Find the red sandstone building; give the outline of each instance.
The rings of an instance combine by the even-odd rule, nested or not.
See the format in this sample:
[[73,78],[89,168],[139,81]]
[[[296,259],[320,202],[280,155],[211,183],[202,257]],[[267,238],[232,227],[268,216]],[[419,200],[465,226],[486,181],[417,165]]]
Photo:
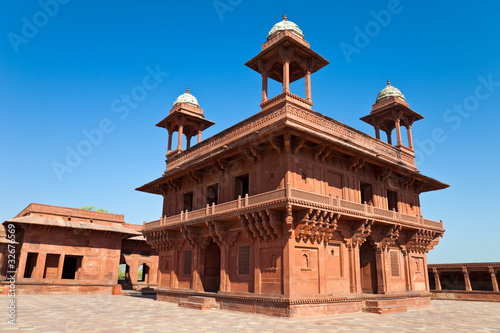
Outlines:
[[[16,265],[15,276],[16,294],[41,293],[59,293],[63,294],[82,293],[111,294],[113,286],[118,284],[119,263],[128,265],[130,279],[121,283],[127,289],[140,289],[156,285],[156,277],[158,256],[145,242],[140,232],[141,226],[126,224],[122,215],[32,203],[12,219],[5,221],[4,225],[7,230],[11,230],[13,224],[15,232]],[[8,261],[3,258],[2,273],[2,280],[12,275],[8,266]],[[144,279],[138,279],[138,267],[143,265]],[[2,282],[5,291],[8,282]]]
[[[409,306],[429,304],[430,297],[426,253],[437,244],[444,231],[442,223],[421,217],[419,193],[447,188],[445,184],[421,174],[416,168],[411,129],[414,122],[424,118],[410,108],[401,92],[389,84],[379,93],[370,114],[360,119],[374,126],[376,137],[365,134],[312,110],[311,75],[329,63],[310,48],[298,26],[285,18],[273,27],[260,53],[245,64],[262,75],[262,104],[253,116],[203,141],[200,133],[214,123],[205,119],[197,100],[188,91],[177,99],[168,116],[156,125],[168,130],[167,168],[161,177],[137,189],[164,196],[163,211],[159,220],[144,224],[144,235],[160,256],[157,294],[159,300],[182,302],[188,306],[194,301],[217,302],[222,308],[285,316],[299,316],[359,311],[363,308],[370,311],[402,310]],[[305,99],[290,92],[290,82],[305,78]],[[267,86],[269,77],[283,84],[283,92],[269,99]],[[402,126],[407,130],[408,146],[402,144]],[[177,131],[177,149],[172,150],[173,135]],[[387,143],[380,139],[380,130],[387,134]],[[191,146],[191,137],[197,135],[197,145]],[[396,141],[392,143],[394,129]],[[211,297],[202,299],[193,296]]]

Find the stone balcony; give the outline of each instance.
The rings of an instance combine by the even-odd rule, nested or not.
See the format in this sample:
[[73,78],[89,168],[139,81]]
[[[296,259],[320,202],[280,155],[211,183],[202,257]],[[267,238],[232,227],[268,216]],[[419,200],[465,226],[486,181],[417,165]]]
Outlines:
[[145,223],[143,231],[147,232],[167,228],[172,228],[202,223],[217,219],[222,220],[257,209],[266,209],[284,207],[289,203],[295,207],[312,208],[317,208],[341,214],[353,218],[368,219],[388,224],[405,226],[412,228],[422,228],[443,232],[443,223],[426,219],[421,216],[406,214],[346,200],[331,196],[327,196],[293,188],[288,185],[286,188],[276,190],[242,198],[212,206],[208,205],[204,208],[193,211],[186,211],[174,216],[163,217],[159,220]]

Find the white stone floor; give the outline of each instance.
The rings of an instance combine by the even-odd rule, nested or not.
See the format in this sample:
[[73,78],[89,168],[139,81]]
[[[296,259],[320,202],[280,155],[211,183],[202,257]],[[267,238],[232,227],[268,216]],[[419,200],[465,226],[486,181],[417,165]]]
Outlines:
[[176,304],[156,301],[152,299],[127,296],[63,295],[20,295],[16,297],[16,327],[7,323],[9,297],[0,294],[0,332],[15,332],[19,331],[40,332],[217,332],[441,332],[500,332],[500,303],[432,300],[432,306],[412,308],[407,312],[381,315],[368,313],[361,313],[304,318],[280,318],[222,310],[202,311],[178,307]]

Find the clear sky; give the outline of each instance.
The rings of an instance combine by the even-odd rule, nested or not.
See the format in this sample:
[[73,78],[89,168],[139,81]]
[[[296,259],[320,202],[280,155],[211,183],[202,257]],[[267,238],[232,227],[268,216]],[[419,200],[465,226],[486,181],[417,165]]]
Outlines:
[[[137,192],[135,188],[160,176],[165,168],[167,132],[155,126],[169,111],[173,102],[188,86],[199,101],[207,118],[217,123],[203,134],[205,138],[259,112],[261,76],[243,64],[259,53],[269,31],[286,11],[289,20],[298,24],[312,48],[332,63],[312,76],[313,109],[373,136],[373,129],[358,119],[369,113],[379,91],[385,87],[387,79],[405,95],[411,108],[426,118],[413,126],[418,166],[422,173],[452,185],[449,189],[420,195],[424,218],[444,221],[446,232],[440,243],[428,256],[429,263],[500,261],[498,242],[500,220],[494,209],[499,207],[499,149],[496,145],[500,118],[500,52],[498,16],[500,3],[491,1],[472,2],[468,1],[439,2],[417,1],[273,1],[241,0],[173,1],[116,1],[72,0],[0,1],[0,220],[10,219],[32,202],[72,207],[93,206],[124,214],[128,223],[156,220],[160,217],[162,203],[159,196]],[[291,91],[304,96],[302,84],[293,84]],[[272,84],[270,95],[278,91],[278,84]]]

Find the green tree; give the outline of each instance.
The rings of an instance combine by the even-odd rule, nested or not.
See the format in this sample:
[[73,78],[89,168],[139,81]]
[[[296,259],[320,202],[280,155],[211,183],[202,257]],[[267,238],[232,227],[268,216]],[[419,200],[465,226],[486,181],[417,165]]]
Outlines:
[[97,208],[97,210],[95,206],[82,206],[84,207],[79,208],[83,210],[94,211],[99,212],[108,213],[108,210],[101,208]]

